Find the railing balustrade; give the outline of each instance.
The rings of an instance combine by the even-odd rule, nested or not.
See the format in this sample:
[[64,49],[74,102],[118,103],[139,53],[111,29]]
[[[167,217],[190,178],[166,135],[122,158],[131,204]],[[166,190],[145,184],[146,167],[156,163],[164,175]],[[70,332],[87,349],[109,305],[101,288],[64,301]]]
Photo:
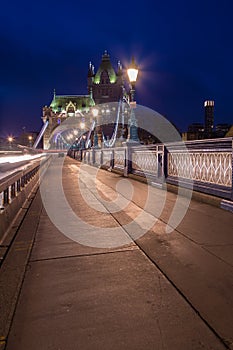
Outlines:
[[173,184],[180,184],[185,187],[189,187],[189,184],[192,183],[194,189],[203,192],[219,196],[225,198],[232,199],[232,161],[233,157],[232,146],[232,138],[228,138],[224,139],[216,139],[208,140],[190,141],[185,143],[186,148],[182,143],[171,143],[167,145],[169,151],[167,154],[167,165],[166,182]]
[[218,196],[227,199],[233,200],[232,179],[233,147],[233,138],[226,138],[224,139],[219,139],[203,140],[162,144],[143,146],[145,145],[137,146],[130,145],[122,147],[110,148],[95,148],[76,151],[69,153],[72,157],[88,164],[119,171],[126,176],[133,174],[146,177],[150,180],[159,183],[163,182],[187,188],[193,188],[198,191]]
[[32,166],[26,170],[21,171],[15,175],[12,176],[6,180],[1,183],[0,184],[1,203],[1,207],[2,209],[7,205],[11,203],[11,202],[21,191],[34,176],[38,171],[40,166],[36,165]]
[[30,165],[24,170],[17,171],[13,174],[8,176],[0,181],[0,241],[4,240],[8,231],[8,230],[20,209],[23,205],[33,189],[38,183],[40,171],[40,178],[46,170],[47,167],[51,158],[50,155]]

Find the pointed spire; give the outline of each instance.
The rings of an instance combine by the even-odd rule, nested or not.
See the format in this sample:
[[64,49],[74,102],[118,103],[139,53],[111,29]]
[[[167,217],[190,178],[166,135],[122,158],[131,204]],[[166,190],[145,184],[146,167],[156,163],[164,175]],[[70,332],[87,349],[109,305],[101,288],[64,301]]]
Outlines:
[[122,74],[122,66],[120,61],[118,61],[118,70],[117,71],[118,75],[121,74]]
[[88,77],[90,77],[94,76],[94,64],[93,66],[90,60],[89,64],[88,75]]
[[88,77],[90,75],[92,67],[92,64],[90,60],[88,70]]
[[103,55],[102,56],[102,61],[110,61],[110,56],[107,51],[108,50],[105,50]]
[[54,87],[54,100],[56,97],[56,91]]

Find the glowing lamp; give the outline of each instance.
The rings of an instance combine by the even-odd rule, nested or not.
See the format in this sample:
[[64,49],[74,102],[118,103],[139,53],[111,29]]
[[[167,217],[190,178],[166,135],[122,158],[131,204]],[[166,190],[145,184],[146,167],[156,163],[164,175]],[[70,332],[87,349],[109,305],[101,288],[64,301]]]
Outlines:
[[127,72],[129,79],[129,80],[131,83],[135,83],[137,79],[138,72],[138,68],[135,62],[134,58],[132,58],[132,61],[128,69],[127,68]]
[[85,129],[85,124],[86,123],[82,122],[80,123],[80,127],[82,130]]
[[98,109],[97,108],[93,108],[92,111],[93,116],[96,117],[98,116]]

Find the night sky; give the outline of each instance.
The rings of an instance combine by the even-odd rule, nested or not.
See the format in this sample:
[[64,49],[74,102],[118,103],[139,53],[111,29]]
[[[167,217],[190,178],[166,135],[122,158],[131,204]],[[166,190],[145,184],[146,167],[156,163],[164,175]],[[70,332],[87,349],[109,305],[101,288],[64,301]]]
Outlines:
[[126,66],[134,55],[140,69],[136,92],[137,102],[153,109],[164,115],[183,132],[191,122],[203,122],[204,111],[203,102],[207,99],[215,99],[215,124],[225,122],[233,124],[233,88],[233,24],[232,20],[233,6],[232,0],[158,1],[72,1],[41,0],[37,2],[26,0],[11,0],[1,5],[0,24],[1,47],[0,62],[0,104],[1,136],[21,134],[23,126],[27,131],[40,130],[41,126],[42,107],[51,103],[54,87],[58,94],[87,94],[87,71],[90,60],[98,68],[105,49],[110,55],[112,64],[115,68],[119,59]]

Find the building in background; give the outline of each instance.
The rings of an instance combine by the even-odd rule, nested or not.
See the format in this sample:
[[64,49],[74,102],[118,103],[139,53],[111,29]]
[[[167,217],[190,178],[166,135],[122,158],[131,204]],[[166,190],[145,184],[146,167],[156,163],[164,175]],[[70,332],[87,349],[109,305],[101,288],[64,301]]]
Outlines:
[[233,137],[233,126],[232,124],[225,136],[226,137]]
[[188,131],[182,134],[182,138],[184,141],[189,140],[199,140],[209,138],[221,138],[230,136],[232,134],[229,132],[231,129],[232,125],[227,123],[223,123],[217,124],[214,128],[214,101],[212,100],[206,100],[204,103],[204,124],[202,123],[193,123],[188,126]]
[[221,138],[226,137],[227,134],[231,127],[231,125],[227,123],[220,123],[222,124],[218,124],[215,126],[215,130],[214,134],[216,138]]
[[204,117],[204,134],[205,138],[211,138],[213,137],[214,127],[214,101],[212,100],[206,100],[204,103],[205,114]]
[[193,123],[188,126],[188,133],[187,131],[188,136],[188,140],[199,140],[204,138],[204,125],[201,123]]

